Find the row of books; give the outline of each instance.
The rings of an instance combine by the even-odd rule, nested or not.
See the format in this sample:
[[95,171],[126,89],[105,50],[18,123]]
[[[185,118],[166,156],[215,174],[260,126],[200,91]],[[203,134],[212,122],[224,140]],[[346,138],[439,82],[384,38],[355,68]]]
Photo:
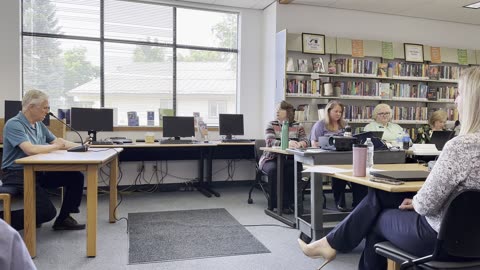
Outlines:
[[340,58],[335,60],[336,68],[336,72],[339,74],[365,74],[369,75],[376,76],[378,72],[379,63],[377,62],[365,59],[344,58]]
[[[368,97],[386,99],[403,98],[437,100],[448,101],[452,101],[456,98],[457,86],[444,86],[434,87],[421,83],[417,84],[399,83],[387,83],[363,81],[338,81],[334,83],[334,93],[346,98],[351,97]],[[313,96],[322,96],[322,84],[320,79],[314,80],[307,80],[289,79],[287,85],[287,94],[303,94]]]
[[[448,65],[434,65],[423,63],[410,63],[398,61],[393,61],[386,63],[379,63],[379,62],[366,59],[344,58],[339,58],[334,60],[335,66],[334,73],[339,74],[350,75],[354,74],[359,75],[369,75],[375,77],[391,77],[395,78],[410,77],[422,79],[441,80],[458,80],[460,74],[464,67]],[[326,67],[322,57],[312,58],[312,72],[324,73],[331,70]],[[307,59],[297,59],[297,72],[309,72],[309,65]],[[292,56],[287,59],[287,71],[296,71],[294,65]]]

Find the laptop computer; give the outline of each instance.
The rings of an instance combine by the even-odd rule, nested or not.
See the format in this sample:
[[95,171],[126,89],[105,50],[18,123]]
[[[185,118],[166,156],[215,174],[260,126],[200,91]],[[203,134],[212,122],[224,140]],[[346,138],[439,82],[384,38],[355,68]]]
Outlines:
[[428,171],[423,171],[417,170],[415,171],[376,171],[370,172],[370,175],[381,178],[394,179],[394,180],[407,181],[424,181],[428,177],[429,173]]
[[382,138],[384,131],[369,131],[372,135],[372,136],[377,138],[382,139]]
[[433,131],[432,135],[430,139],[430,143],[435,145],[438,150],[441,151],[448,140],[449,140],[454,137],[455,132],[453,131]]

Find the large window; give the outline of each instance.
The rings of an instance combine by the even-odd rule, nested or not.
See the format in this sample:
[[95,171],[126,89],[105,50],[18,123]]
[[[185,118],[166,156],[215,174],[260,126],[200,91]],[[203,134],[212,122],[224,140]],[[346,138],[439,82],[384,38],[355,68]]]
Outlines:
[[218,113],[235,113],[237,92],[238,33],[238,14],[117,0],[23,0],[23,91],[34,88],[42,90],[49,94],[52,111],[73,107],[105,107],[116,108],[117,125],[127,125],[127,112],[134,111],[139,115],[140,125],[147,125],[147,111],[155,111],[155,125],[158,125],[158,109],[173,109],[177,115],[189,116],[198,111],[208,125],[218,125]]

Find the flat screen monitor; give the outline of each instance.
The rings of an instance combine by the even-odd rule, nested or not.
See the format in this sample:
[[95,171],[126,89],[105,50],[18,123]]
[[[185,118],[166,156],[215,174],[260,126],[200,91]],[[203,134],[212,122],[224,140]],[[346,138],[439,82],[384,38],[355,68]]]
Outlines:
[[219,114],[219,134],[221,135],[225,135],[227,139],[231,139],[233,134],[234,135],[244,135],[244,131],[243,114]]
[[195,136],[194,123],[194,117],[169,116],[163,116],[163,137],[175,137],[175,139],[180,139],[180,137],[190,137]]
[[[4,107],[4,123],[5,123],[11,118],[17,115],[19,111],[23,110],[22,109],[22,103],[21,101],[11,100],[5,100]],[[46,115],[43,121],[43,123],[47,126],[49,126],[50,122],[50,120],[49,115]]]
[[73,129],[80,131],[113,131],[113,109],[109,108],[77,108],[71,107],[71,125]]

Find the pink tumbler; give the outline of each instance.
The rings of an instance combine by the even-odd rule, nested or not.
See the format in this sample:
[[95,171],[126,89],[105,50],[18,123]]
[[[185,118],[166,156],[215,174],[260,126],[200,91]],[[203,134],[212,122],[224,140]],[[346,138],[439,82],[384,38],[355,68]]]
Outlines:
[[366,175],[366,170],[367,150],[367,145],[359,144],[354,144],[353,147],[353,176],[360,177],[365,177]]

